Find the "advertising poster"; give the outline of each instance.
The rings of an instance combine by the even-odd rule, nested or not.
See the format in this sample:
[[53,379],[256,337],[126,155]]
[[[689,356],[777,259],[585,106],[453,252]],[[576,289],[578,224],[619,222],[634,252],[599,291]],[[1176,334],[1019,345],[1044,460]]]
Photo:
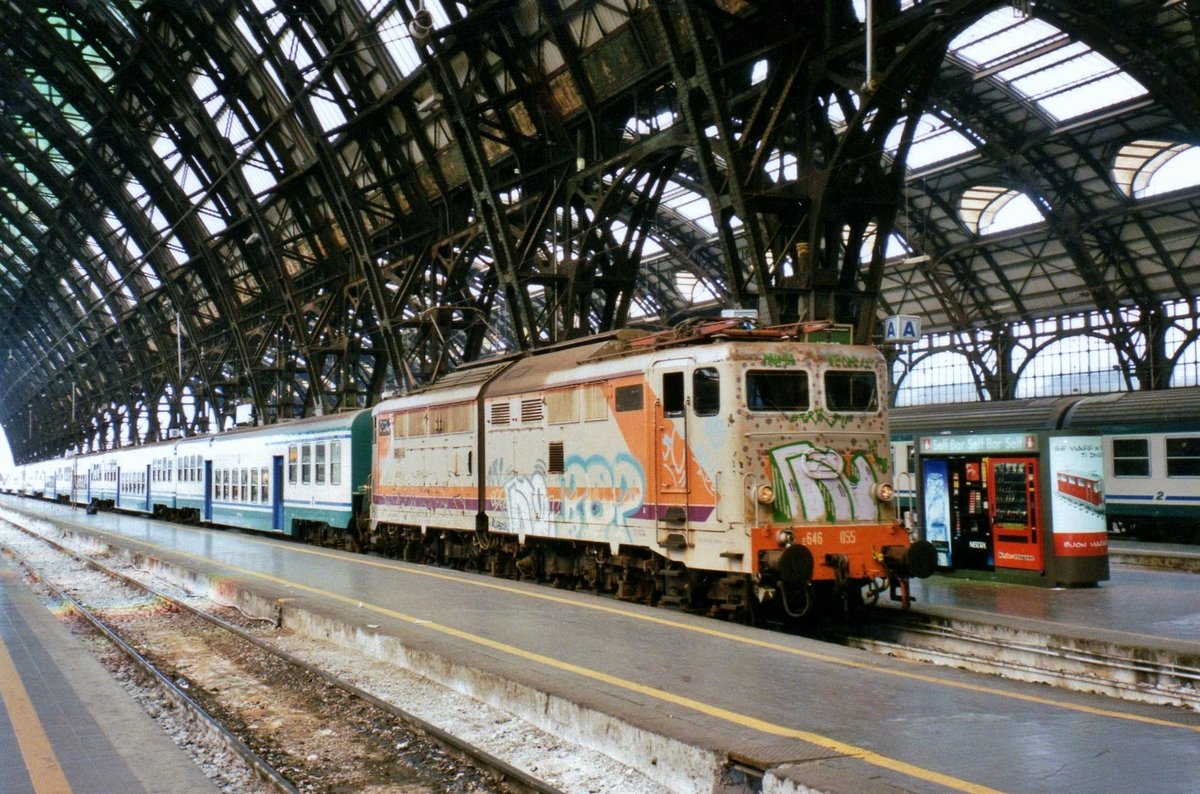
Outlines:
[[937,551],[938,565],[942,567],[950,567],[953,561],[951,545],[948,470],[946,461],[933,459],[925,462],[923,469],[924,478],[923,491],[925,526],[925,539],[934,545]]
[[1060,436],[1049,439],[1050,457],[1051,512],[1055,552],[1059,556],[1098,556],[1107,554],[1107,537],[1103,498],[1103,468],[1101,439],[1097,436]]

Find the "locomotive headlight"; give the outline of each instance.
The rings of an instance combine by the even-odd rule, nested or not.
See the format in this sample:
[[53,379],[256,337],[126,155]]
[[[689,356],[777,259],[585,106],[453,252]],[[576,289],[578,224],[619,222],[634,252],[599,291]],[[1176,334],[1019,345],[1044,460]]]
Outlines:
[[793,531],[790,529],[782,529],[777,534],[777,541],[779,546],[786,548],[794,544],[795,538]]
[[875,486],[875,498],[881,502],[891,502],[895,496],[895,490],[891,483],[881,483]]
[[772,486],[768,485],[762,485],[757,490],[756,498],[759,503],[765,505],[771,505],[774,501],[774,491]]

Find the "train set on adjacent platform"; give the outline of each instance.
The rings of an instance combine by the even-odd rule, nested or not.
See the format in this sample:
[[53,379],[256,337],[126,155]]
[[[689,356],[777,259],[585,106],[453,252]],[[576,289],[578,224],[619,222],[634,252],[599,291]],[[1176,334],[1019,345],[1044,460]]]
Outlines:
[[360,411],[111,450],[22,466],[5,481],[5,490],[104,509],[126,510],[177,520],[258,530],[393,556],[613,593],[619,597],[739,616],[767,611],[800,618],[819,603],[857,603],[933,573],[937,555],[927,541],[913,541],[897,518],[887,426],[885,360],[874,347],[851,345],[845,328],[817,326],[759,329],[724,320],[658,334],[627,332],[464,366],[429,386]]

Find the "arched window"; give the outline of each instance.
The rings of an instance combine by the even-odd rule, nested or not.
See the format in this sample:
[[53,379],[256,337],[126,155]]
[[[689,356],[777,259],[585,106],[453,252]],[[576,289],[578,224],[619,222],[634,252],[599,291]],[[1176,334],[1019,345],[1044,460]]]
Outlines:
[[897,361],[893,366],[893,381],[897,384],[894,404],[898,407],[903,406],[948,403],[973,402],[981,400],[970,364],[966,357],[953,351],[941,351],[920,359],[905,372],[907,361]]
[[1095,336],[1084,334],[1077,334],[1052,341],[1036,352],[1019,370],[1015,393],[1016,399],[1077,394],[1103,393],[1126,390],[1127,385],[1121,372],[1120,359],[1111,344]]
[[1189,144],[1152,140],[1137,140],[1122,147],[1114,160],[1113,171],[1114,182],[1125,195],[1131,198],[1144,198],[1200,185],[1200,148]]
[[997,186],[976,186],[965,191],[960,204],[960,216],[968,228],[981,236],[993,234],[1043,222],[1044,218],[1037,206],[1028,196],[1014,189]]
[[1178,326],[1173,326],[1166,331],[1165,345],[1167,354],[1174,358],[1174,365],[1171,372],[1169,386],[1174,387],[1200,385],[1200,340],[1186,332]]

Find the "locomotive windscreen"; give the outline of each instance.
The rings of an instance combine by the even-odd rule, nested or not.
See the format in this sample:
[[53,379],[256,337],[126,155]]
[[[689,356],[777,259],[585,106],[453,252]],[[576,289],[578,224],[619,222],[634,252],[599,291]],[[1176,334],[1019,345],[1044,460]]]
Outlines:
[[830,370],[825,373],[824,383],[826,408],[835,411],[866,412],[878,410],[878,393],[875,373],[866,371],[848,371]]
[[804,411],[809,409],[809,390],[807,373],[802,371],[779,371],[775,370],[761,371],[753,370],[746,373],[748,408],[753,411]]

